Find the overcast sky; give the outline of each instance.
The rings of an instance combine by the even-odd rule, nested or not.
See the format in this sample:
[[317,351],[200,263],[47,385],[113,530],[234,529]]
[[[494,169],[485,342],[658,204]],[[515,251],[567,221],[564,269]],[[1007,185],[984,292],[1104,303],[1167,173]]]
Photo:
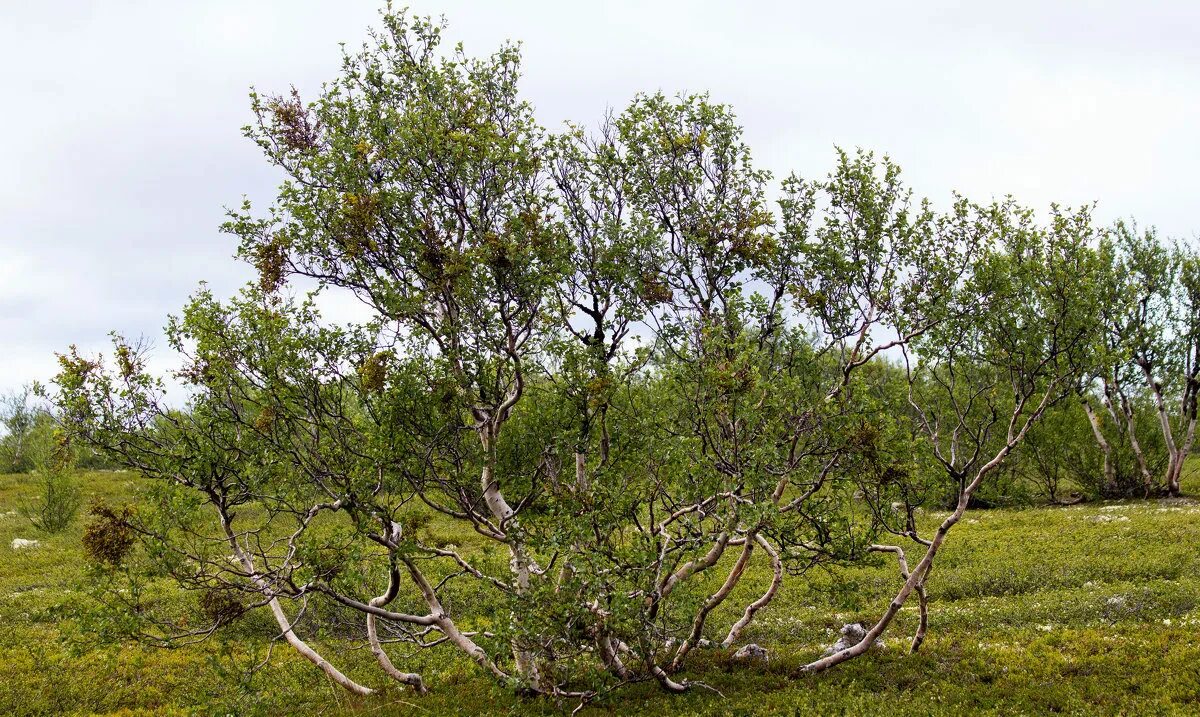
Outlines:
[[[942,200],[955,188],[980,201],[1010,193],[1029,205],[1099,201],[1099,217],[1133,216],[1173,236],[1192,237],[1200,230],[1196,175],[1200,160],[1200,2],[1109,2],[617,2],[413,0],[414,12],[447,16],[450,40],[463,40],[469,53],[486,54],[507,38],[524,42],[525,93],[552,130],[565,120],[595,124],[608,106],[620,110],[637,91],[706,91],[735,108],[760,166],[782,174],[822,175],[831,167],[834,145],[869,148],[892,155],[917,193]],[[88,351],[102,349],[109,330],[155,338],[165,361],[162,325],[203,279],[226,296],[250,276],[231,256],[235,243],[216,229],[227,207],[247,196],[265,202],[279,179],[239,130],[249,120],[247,88],[279,92],[293,83],[308,97],[339,68],[339,41],[358,46],[381,5],[370,0],[34,1],[0,1],[0,359],[0,391],[53,375],[53,353],[73,343]]]

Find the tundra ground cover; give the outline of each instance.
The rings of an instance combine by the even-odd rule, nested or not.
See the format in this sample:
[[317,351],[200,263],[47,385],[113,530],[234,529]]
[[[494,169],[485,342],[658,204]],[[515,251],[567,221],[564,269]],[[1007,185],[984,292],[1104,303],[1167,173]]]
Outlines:
[[[891,556],[880,556],[873,564],[812,573],[806,580],[786,583],[776,599],[749,627],[741,640],[771,646],[771,661],[764,666],[734,664],[728,650],[698,650],[684,676],[711,687],[669,696],[650,683],[627,687],[586,707],[582,714],[842,714],[846,715],[1003,714],[1195,714],[1200,708],[1200,550],[1200,501],[1186,498],[1086,503],[1077,506],[972,511],[938,563],[931,587],[929,636],[920,654],[907,655],[907,636],[916,625],[916,605],[904,608],[881,648],[831,671],[807,676],[798,670],[834,642],[842,623],[870,620],[892,596],[900,580]],[[366,699],[346,694],[290,649],[270,650],[278,631],[264,610],[252,613],[205,642],[168,650],[104,636],[96,611],[80,540],[85,520],[58,536],[38,536],[13,510],[36,486],[30,475],[0,475],[0,714],[286,714],[290,713],[411,714],[557,714],[574,709],[576,701],[518,697],[445,650],[419,651],[402,667],[421,670],[432,690],[424,696],[379,681],[371,654],[356,631],[343,639],[333,627],[318,636],[301,620],[299,631],[337,659],[348,673],[383,689]],[[99,472],[84,475],[84,495],[117,503],[133,500],[141,481],[129,473]],[[750,599],[770,582],[768,567],[752,563],[736,597]],[[145,599],[184,605],[196,598],[164,582],[149,589]],[[445,535],[468,553],[483,543],[468,535]],[[39,547],[12,550],[13,538],[38,538]],[[1200,492],[1195,475],[1184,479],[1184,494]],[[941,514],[922,513],[921,522],[931,525]],[[430,530],[453,531],[435,520]],[[920,699],[906,698],[919,687]]]

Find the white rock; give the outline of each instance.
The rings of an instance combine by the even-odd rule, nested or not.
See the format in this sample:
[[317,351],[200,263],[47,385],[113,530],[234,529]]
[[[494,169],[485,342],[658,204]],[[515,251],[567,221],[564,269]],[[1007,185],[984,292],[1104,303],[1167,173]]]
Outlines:
[[735,660],[752,662],[767,662],[769,659],[769,654],[766,649],[756,644],[752,643],[744,646],[737,650],[732,656]]
[[[828,656],[843,650],[861,642],[867,636],[868,630],[860,623],[844,624],[840,631],[841,636],[835,644],[825,650],[824,656]],[[875,647],[883,647],[883,643],[877,638],[872,645]]]
[[16,550],[27,548],[38,547],[39,545],[39,541],[19,538],[14,538],[11,544],[11,549]]

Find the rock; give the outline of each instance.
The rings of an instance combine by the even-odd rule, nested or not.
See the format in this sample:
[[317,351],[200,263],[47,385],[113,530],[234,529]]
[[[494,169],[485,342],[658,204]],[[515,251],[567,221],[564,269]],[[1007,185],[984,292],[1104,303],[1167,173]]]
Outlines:
[[38,547],[40,541],[18,538],[14,538],[11,544],[11,548],[14,550],[29,548]]
[[735,660],[751,662],[767,662],[769,659],[769,654],[767,650],[759,645],[752,643],[742,647],[735,652],[732,657]]
[[[866,637],[868,631],[861,623],[850,623],[843,626],[840,632],[841,636],[838,641],[824,652],[824,656],[828,656],[841,651],[854,645],[860,642]],[[875,648],[884,646],[881,641],[876,639],[874,643]]]

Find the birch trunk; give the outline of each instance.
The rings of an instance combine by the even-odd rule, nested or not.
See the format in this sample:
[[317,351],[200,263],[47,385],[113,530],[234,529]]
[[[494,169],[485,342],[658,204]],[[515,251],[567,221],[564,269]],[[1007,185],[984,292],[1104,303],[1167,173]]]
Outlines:
[[[378,636],[375,613],[367,612],[366,624],[369,647],[383,671],[397,681],[414,687],[418,693],[425,694],[427,690],[420,675],[416,673],[408,673],[398,670],[391,661],[381,643]],[[369,601],[369,606],[382,608],[394,600],[399,590],[399,572],[394,563],[389,569],[389,582],[385,592]],[[393,540],[399,539],[400,530],[393,522]]]
[[1133,451],[1143,480],[1144,492],[1147,498],[1153,491],[1153,477],[1144,453],[1137,437],[1136,422],[1132,405],[1127,397],[1122,392],[1120,398],[1122,405],[1122,412],[1125,417],[1130,444]]
[[589,484],[586,467],[586,454],[578,451],[574,454],[575,460],[576,488],[577,492],[581,495],[587,492],[589,488]]
[[[486,462],[481,475],[481,488],[485,502],[499,529],[505,534],[510,553],[510,569],[516,580],[516,592],[519,597],[527,594],[531,583],[532,563],[519,539],[512,537],[508,524],[515,513],[500,491],[494,472],[496,457],[493,437],[497,431],[494,427],[488,426],[481,436],[486,454]],[[541,678],[535,658],[529,651],[522,648],[514,641],[511,647],[518,672],[536,690],[542,690]]]
[[951,528],[960,521],[968,509],[971,497],[981,484],[985,476],[1000,465],[1007,456],[1025,435],[1031,425],[1041,417],[1052,395],[1047,391],[1036,409],[1019,430],[1014,431],[1024,401],[1020,401],[1010,420],[1008,441],[995,456],[980,468],[972,480],[963,489],[955,509],[938,527],[924,555],[880,618],[867,632],[863,639],[856,644],[805,665],[802,670],[806,672],[821,671],[863,654],[887,628],[913,591],[924,589],[924,582],[938,552]]
[[365,696],[375,693],[372,689],[361,685],[349,678],[296,635],[292,625],[277,597],[272,594],[274,591],[256,569],[251,556],[243,550],[231,528],[229,518],[223,511],[219,511],[221,523],[234,555],[252,581],[264,594],[271,595],[268,605],[286,642],[305,658],[320,669],[333,681],[354,694]]
[[453,644],[468,655],[471,659],[496,677],[502,680],[508,679],[508,675],[503,671],[490,659],[485,651],[467,635],[461,632],[446,612],[432,585],[411,559],[401,558],[414,582],[417,586],[431,612],[433,623],[446,637]]
[[1179,448],[1179,458],[1176,464],[1174,473],[1170,476],[1168,488],[1169,492],[1172,497],[1178,497],[1181,493],[1181,479],[1186,460],[1190,453],[1194,444],[1197,422],[1197,418],[1194,416],[1188,419],[1188,424],[1184,442]]
[[733,645],[758,612],[770,603],[782,582],[784,573],[783,566],[777,551],[761,535],[756,535],[755,540],[770,557],[773,571],[772,580],[765,593],[756,600],[747,606],[742,616],[731,628],[721,644],[721,648],[728,648]]
[[691,649],[700,641],[702,635],[703,627],[709,613],[723,602],[740,580],[752,554],[755,543],[754,536],[747,536],[743,549],[721,587],[704,601],[693,622],[692,628],[688,637],[681,645],[670,665],[670,669],[673,673],[680,668],[683,660]]
[[1144,363],[1139,363],[1155,401],[1155,406],[1168,454],[1168,462],[1165,479],[1166,487],[1169,495],[1178,496],[1180,492],[1179,484],[1183,466],[1191,447],[1194,436],[1195,418],[1189,420],[1183,447],[1177,445],[1162,390],[1162,384],[1154,378],[1150,368]]
[[1099,415],[1095,412],[1086,396],[1081,396],[1081,402],[1089,421],[1094,436],[1103,456],[1103,469],[1105,485],[1108,491],[1114,490],[1116,486],[1115,466],[1112,455],[1114,449],[1103,434],[1101,421]]

